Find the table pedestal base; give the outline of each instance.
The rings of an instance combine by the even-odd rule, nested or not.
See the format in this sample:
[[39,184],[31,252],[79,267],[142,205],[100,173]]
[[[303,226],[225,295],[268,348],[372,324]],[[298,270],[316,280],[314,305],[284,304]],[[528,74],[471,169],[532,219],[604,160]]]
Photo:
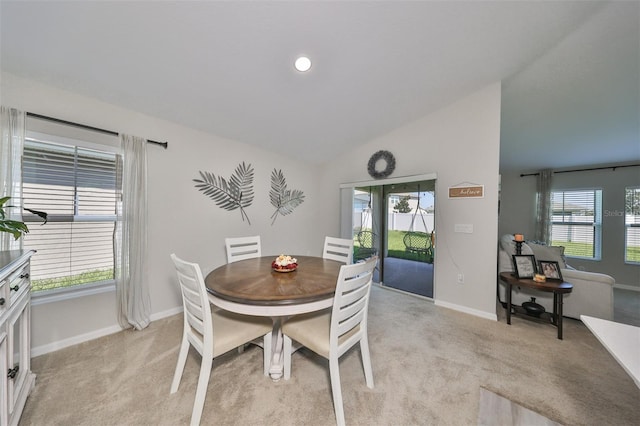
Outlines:
[[268,368],[269,375],[273,381],[278,381],[284,376],[284,338],[282,332],[282,323],[288,318],[294,315],[319,311],[331,307],[333,303],[333,296],[317,301],[305,303],[285,305],[256,305],[242,304],[219,298],[209,293],[209,299],[212,304],[226,310],[242,314],[260,316],[266,316],[271,317],[273,324],[271,350],[270,364]]
[[273,381],[278,381],[283,377],[284,365],[284,359],[283,352],[284,342],[282,330],[282,325],[283,317],[273,317],[272,346],[271,362],[269,369],[269,375]]

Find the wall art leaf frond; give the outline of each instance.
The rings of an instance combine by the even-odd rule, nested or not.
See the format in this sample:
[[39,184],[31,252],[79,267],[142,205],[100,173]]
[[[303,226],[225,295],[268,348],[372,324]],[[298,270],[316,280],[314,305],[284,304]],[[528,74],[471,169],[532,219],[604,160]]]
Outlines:
[[286,180],[281,170],[274,169],[271,176],[271,182],[270,199],[271,203],[276,209],[271,218],[273,219],[272,226],[279,214],[284,216],[292,213],[294,209],[304,202],[305,197],[303,191],[299,190],[288,190]]
[[246,220],[251,225],[248,215],[244,209],[251,206],[254,197],[253,184],[254,171],[251,164],[246,165],[243,161],[236,169],[228,181],[224,177],[208,172],[199,171],[201,179],[192,179],[196,183],[195,187],[205,195],[213,200],[219,207],[229,211],[240,209],[242,220]]

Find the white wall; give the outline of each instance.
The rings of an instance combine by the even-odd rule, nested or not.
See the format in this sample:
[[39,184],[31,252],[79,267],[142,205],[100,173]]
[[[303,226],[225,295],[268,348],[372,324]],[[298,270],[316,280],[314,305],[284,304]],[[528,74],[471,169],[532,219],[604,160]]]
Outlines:
[[[437,173],[435,196],[436,216],[435,298],[438,304],[489,318],[496,318],[496,290],[498,179],[501,86],[497,82],[455,103],[388,134],[381,136],[350,152],[338,155],[323,171],[323,195],[330,213],[327,217],[331,228],[339,229],[340,198],[336,188],[342,183],[372,180],[367,172],[367,163],[370,156],[380,149],[389,150],[396,157],[396,168],[390,178],[431,173]],[[448,188],[463,183],[481,184],[485,186],[485,196],[481,199],[448,199]],[[453,233],[454,224],[472,224],[475,230],[472,234]],[[464,273],[465,284],[456,283],[458,273]]]
[[[557,173],[553,174],[552,190],[591,189],[602,189],[603,193],[602,251],[602,260],[586,260],[574,258],[567,259],[571,266],[588,271],[603,273],[614,277],[618,286],[629,286],[640,290],[640,265],[633,265],[624,263],[624,246],[625,238],[624,217],[622,213],[625,209],[625,187],[640,185],[640,167],[622,168],[579,172],[567,173]],[[499,223],[499,234],[523,233],[527,239],[535,236],[536,176],[521,177],[516,173],[502,175],[501,207]],[[577,169],[603,166],[586,165]]]
[[[336,232],[325,220],[327,208],[320,191],[320,170],[317,166],[290,160],[278,153],[269,152],[241,143],[221,138],[72,93],[3,73],[0,85],[0,100],[3,105],[27,111],[170,143],[167,151],[155,145],[148,145],[149,242],[148,249],[148,278],[151,291],[151,305],[154,318],[176,311],[182,306],[169,255],[173,252],[182,257],[199,263],[205,273],[226,262],[223,238],[230,236],[261,234],[264,254],[286,253],[320,255],[325,234]],[[53,349],[117,330],[115,293],[110,292],[66,301],[33,306],[32,345],[36,353]],[[255,198],[252,206],[247,209],[252,226],[242,221],[238,211],[228,212],[217,207],[214,202],[195,189],[193,179],[199,177],[198,170],[204,170],[228,177],[242,161],[254,165]],[[283,169],[289,188],[304,190],[305,200],[291,215],[278,217],[273,227],[270,217],[274,210],[269,201],[270,178],[273,168]]]
[[[438,246],[435,261],[436,303],[490,318],[495,318],[498,152],[499,148],[500,84],[494,84],[458,102],[337,158],[330,164],[320,167],[283,158],[280,154],[266,151],[235,141],[228,140],[5,73],[0,82],[1,104],[14,108],[170,143],[168,150],[149,145],[149,263],[148,276],[151,292],[152,319],[180,309],[180,298],[169,257],[172,252],[201,264],[205,273],[225,262],[223,237],[261,234],[264,254],[286,253],[320,255],[324,235],[339,235],[340,201],[339,183],[370,180],[365,166],[371,154],[379,149],[389,149],[396,157],[396,170],[392,177],[436,172],[438,176],[436,192]],[[113,292],[64,301],[33,306],[32,344],[35,353],[42,353],[118,330]],[[255,171],[255,201],[248,211],[252,226],[241,221],[239,212],[223,211],[195,189],[192,181],[201,169],[228,177],[241,161],[253,164]],[[270,217],[274,209],[269,203],[270,173],[275,168],[282,169],[290,187],[303,190],[306,196],[305,202],[289,216],[278,218],[272,227]],[[446,188],[463,182],[485,184],[485,198],[470,200],[448,200]],[[453,234],[454,223],[470,223],[474,225],[474,234]],[[465,273],[465,284],[456,284],[457,272]]]
[[500,198],[499,221],[499,235],[521,233],[528,239],[534,238],[535,233],[536,189],[536,176],[520,177],[518,173],[503,173],[500,178]]

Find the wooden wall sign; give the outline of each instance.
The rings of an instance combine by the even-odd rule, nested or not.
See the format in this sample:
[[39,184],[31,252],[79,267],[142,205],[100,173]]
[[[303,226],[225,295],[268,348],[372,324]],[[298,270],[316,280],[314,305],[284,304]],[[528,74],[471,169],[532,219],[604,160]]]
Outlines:
[[484,185],[473,185],[475,186],[471,186],[449,187],[449,198],[484,198]]

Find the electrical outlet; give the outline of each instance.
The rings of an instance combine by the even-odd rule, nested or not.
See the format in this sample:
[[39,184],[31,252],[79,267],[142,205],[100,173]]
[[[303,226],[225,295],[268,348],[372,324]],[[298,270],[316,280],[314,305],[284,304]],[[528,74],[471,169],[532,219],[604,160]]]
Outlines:
[[462,273],[458,273],[457,277],[457,281],[459,284],[463,284],[464,282],[464,274]]

